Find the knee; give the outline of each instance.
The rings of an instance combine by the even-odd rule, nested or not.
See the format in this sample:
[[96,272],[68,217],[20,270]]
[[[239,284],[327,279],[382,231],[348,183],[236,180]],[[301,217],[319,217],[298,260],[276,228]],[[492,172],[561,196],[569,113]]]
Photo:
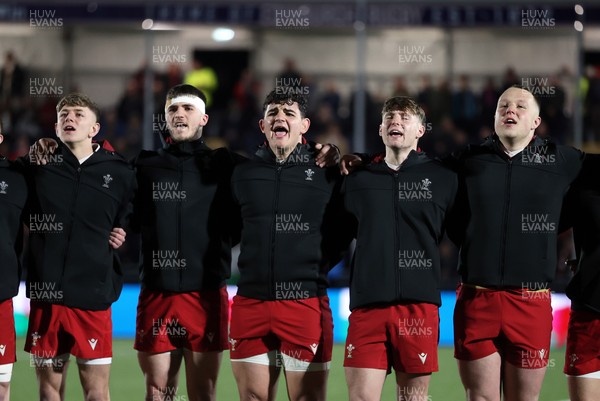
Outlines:
[[109,394],[109,390],[107,389],[95,389],[88,391],[85,395],[85,401],[109,401],[110,399]]
[[8,401],[8,397],[10,386],[10,382],[0,382],[0,401]]

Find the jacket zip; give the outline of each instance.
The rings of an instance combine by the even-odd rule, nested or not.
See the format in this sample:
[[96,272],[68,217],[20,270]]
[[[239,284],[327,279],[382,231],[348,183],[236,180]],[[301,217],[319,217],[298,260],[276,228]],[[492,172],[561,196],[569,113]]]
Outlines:
[[500,259],[500,271],[501,287],[505,286],[504,285],[504,281],[506,258],[506,240],[508,228],[507,226],[508,222],[508,217],[510,206],[510,191],[512,171],[512,159],[509,158],[507,168],[507,177],[505,183],[505,191],[504,210],[502,224],[501,226],[503,231],[502,234],[501,248]]
[[[182,229],[181,224],[181,208],[182,202],[177,202],[176,210],[177,224],[176,248],[178,251],[177,256],[181,259],[183,252],[181,245],[181,233]],[[181,192],[183,185],[183,161],[178,159],[179,184],[178,188]],[[179,289],[183,291],[183,273],[184,269],[179,269]]]
[[392,192],[394,211],[394,232],[395,254],[397,262],[395,269],[395,283],[396,295],[397,299],[402,299],[402,293],[400,283],[401,274],[400,267],[399,253],[400,249],[399,242],[399,235],[398,231],[399,223],[398,209],[399,205],[399,172],[394,172],[392,177],[394,184],[394,189]]
[[281,173],[282,169],[282,165],[277,165],[276,169],[275,194],[274,193],[273,208],[274,213],[271,232],[271,251],[269,257],[269,275],[271,284],[269,288],[269,299],[275,299],[274,295],[275,281],[275,275],[274,262],[276,245],[275,241],[276,235],[275,231],[276,227],[276,222],[278,211],[278,205]]
[[70,209],[71,213],[68,228],[67,239],[65,245],[64,252],[64,256],[62,269],[61,276],[61,284],[63,281],[68,257],[69,249],[69,245],[71,242],[71,237],[73,225],[75,211],[81,175],[82,169],[80,164],[76,170],[76,178],[74,188],[74,193]]

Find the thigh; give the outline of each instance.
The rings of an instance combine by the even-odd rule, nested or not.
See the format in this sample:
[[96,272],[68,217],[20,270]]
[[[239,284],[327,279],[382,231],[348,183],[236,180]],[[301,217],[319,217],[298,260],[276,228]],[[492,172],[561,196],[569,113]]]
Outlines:
[[547,367],[537,368],[535,369],[518,367],[510,363],[504,363],[503,390],[505,399],[511,401],[519,401],[538,400]]
[[275,400],[277,389],[277,384],[280,372],[280,368],[273,365],[266,365],[248,362],[232,361],[232,370],[237,383],[240,401],[270,401]]
[[362,368],[352,367],[345,367],[345,375],[348,388],[349,398],[350,401],[378,401],[381,399],[381,395],[387,372],[385,369]]
[[474,360],[458,360],[459,373],[466,393],[467,399],[472,400],[477,400],[500,401],[501,371],[502,362],[499,353],[494,353],[485,357]]
[[591,378],[586,378],[576,377],[570,376],[572,377],[568,377],[568,382],[570,401],[597,401],[598,397],[598,394],[600,394],[600,377],[595,379]]
[[185,367],[186,373],[188,394],[190,401],[203,401],[216,400],[216,384],[222,358],[222,352],[217,351],[209,352],[193,352],[184,348]]
[[84,399],[103,400],[107,401],[110,399],[109,394],[109,388],[110,364],[96,364],[78,363],[80,380],[84,393]]
[[176,350],[174,351],[159,353],[154,353],[138,352],[138,361],[141,369],[145,377],[147,392],[158,391],[164,392],[168,390],[171,395],[173,390],[177,388],[179,372],[183,355],[181,351]]
[[286,370],[285,372],[288,394],[290,401],[302,401],[306,400],[315,401],[325,401],[326,397],[328,370],[314,371],[290,371]]
[[412,374],[400,372],[396,372],[397,392],[397,401],[429,401],[428,392],[428,388],[431,377],[431,373],[417,374]]

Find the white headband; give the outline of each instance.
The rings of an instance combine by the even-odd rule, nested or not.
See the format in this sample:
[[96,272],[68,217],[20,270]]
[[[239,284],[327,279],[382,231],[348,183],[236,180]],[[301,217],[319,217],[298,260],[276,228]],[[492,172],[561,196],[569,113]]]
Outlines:
[[182,95],[171,99],[166,103],[165,108],[165,114],[168,110],[168,107],[174,104],[181,103],[187,103],[192,105],[196,108],[200,110],[205,115],[205,105],[204,101],[200,98],[196,96],[190,95]]

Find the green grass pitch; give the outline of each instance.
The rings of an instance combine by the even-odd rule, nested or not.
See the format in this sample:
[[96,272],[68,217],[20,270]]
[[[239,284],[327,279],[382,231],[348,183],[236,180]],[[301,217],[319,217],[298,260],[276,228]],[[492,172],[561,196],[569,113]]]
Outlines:
[[[137,363],[136,352],[132,349],[133,340],[114,340],[113,349],[113,361],[110,384],[112,401],[130,401],[143,400],[144,392],[143,377]],[[429,401],[459,401],[465,399],[451,348],[440,348],[439,353],[440,371],[432,375]],[[34,367],[30,367],[29,355],[23,351],[24,338],[17,338],[17,354],[18,362],[15,364],[11,386],[11,401],[37,401],[37,386]],[[568,400],[566,379],[562,371],[564,360],[564,349],[553,349],[550,355],[550,363],[546,375],[540,400],[545,401]],[[334,347],[332,366],[328,384],[328,401],[342,401],[348,399],[342,363],[344,347],[340,343]],[[239,400],[227,353],[225,351],[219,379],[217,397],[219,401],[234,401]],[[73,360],[69,368],[66,401],[82,401],[83,398],[76,367]],[[393,375],[389,375],[386,381],[382,400],[395,400],[395,389]],[[188,401],[185,389],[185,376],[182,368],[178,395],[174,401]],[[277,400],[287,400],[284,378],[280,376]]]

